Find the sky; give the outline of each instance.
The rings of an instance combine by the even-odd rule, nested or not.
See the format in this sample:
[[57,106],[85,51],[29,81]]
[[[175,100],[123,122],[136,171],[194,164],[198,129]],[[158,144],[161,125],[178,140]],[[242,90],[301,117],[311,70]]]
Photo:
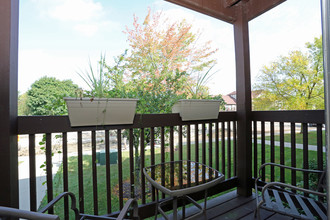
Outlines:
[[[218,48],[215,58],[218,64],[212,69],[216,72],[208,83],[211,94],[227,94],[235,90],[235,61],[233,31],[232,25],[162,0],[28,0],[20,0],[19,41],[19,51],[18,88],[21,93],[26,92],[35,81],[44,76],[51,76],[61,80],[70,79],[83,88],[87,88],[82,79],[78,76],[77,72],[87,69],[89,61],[96,64],[101,54],[105,54],[108,63],[113,62],[113,57],[120,55],[128,48],[127,35],[123,32],[126,28],[132,26],[134,14],[143,21],[149,8],[153,11],[160,11],[171,19],[178,20],[184,19],[193,24],[194,31],[199,30],[202,34],[198,41],[204,42],[211,39],[213,48]],[[249,22],[250,40],[251,78],[253,85],[260,72],[261,68],[282,56],[286,55],[293,50],[305,50],[305,42],[312,42],[314,38],[321,36],[321,13],[319,0],[288,0],[282,4]]]

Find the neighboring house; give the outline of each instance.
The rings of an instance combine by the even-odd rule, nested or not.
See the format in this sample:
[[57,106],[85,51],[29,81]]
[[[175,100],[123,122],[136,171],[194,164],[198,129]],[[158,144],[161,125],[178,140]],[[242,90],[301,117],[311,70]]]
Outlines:
[[225,103],[225,111],[236,111],[236,91],[234,95],[231,95],[232,93],[225,95],[222,96],[223,99]]
[[[222,95],[222,97],[225,103],[225,111],[236,111],[236,91],[235,91],[226,95]],[[261,94],[262,90],[256,90],[251,92],[251,97],[252,99],[256,98]]]

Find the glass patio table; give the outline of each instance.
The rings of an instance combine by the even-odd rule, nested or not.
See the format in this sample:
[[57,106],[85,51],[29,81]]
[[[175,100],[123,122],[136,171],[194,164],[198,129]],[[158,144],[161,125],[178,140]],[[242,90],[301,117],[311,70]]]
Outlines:
[[[170,201],[173,201],[173,219],[177,220],[178,216],[177,208],[178,206],[178,199],[188,200],[198,208],[201,211],[190,217],[191,218],[201,214],[205,213],[207,197],[207,189],[219,183],[224,180],[224,175],[218,171],[204,164],[197,162],[184,160],[182,161],[174,161],[162,163],[147,167],[143,169],[144,174],[148,181],[155,187],[157,200],[155,217],[156,219],[159,212],[165,219],[169,219],[169,218],[162,209],[162,206]],[[187,195],[189,194],[205,190],[204,204],[204,208],[189,196]],[[163,201],[164,202],[159,203],[159,195],[158,190],[167,195],[171,198]],[[185,216],[185,210],[183,205],[182,215],[183,219]]]

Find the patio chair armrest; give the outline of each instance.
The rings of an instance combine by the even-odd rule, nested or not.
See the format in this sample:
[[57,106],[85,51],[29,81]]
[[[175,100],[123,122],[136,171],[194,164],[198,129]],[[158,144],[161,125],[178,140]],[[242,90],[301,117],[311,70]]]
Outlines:
[[27,219],[38,220],[57,220],[61,219],[56,215],[53,215],[36,212],[23,210],[12,208],[0,206],[0,217],[11,217]]
[[59,202],[62,198],[69,197],[71,198],[71,210],[73,210],[75,214],[76,220],[78,216],[79,218],[79,211],[76,207],[76,198],[74,194],[70,192],[64,192],[62,193],[52,200],[44,207],[40,210],[37,212],[42,213],[44,213],[54,206],[57,202]]
[[269,188],[276,187],[278,186],[279,187],[289,188],[294,190],[299,191],[306,193],[311,194],[322,197],[326,197],[326,193],[323,193],[308,189],[306,189],[299,187],[288,184],[287,184],[280,182],[270,182],[265,185],[262,190],[262,197],[264,201],[264,195],[265,191]]
[[321,174],[325,171],[318,170],[314,170],[298,168],[288,166],[274,163],[265,163],[261,165],[258,171],[259,175],[260,176],[256,179],[260,179],[262,168],[263,170],[266,166],[277,167],[293,170],[298,171],[312,173],[317,173]]
[[118,214],[117,220],[123,220],[128,212],[130,207],[132,206],[133,208],[133,216],[130,216],[134,219],[139,219],[138,212],[138,204],[136,200],[137,199],[129,199],[125,204],[119,215]]

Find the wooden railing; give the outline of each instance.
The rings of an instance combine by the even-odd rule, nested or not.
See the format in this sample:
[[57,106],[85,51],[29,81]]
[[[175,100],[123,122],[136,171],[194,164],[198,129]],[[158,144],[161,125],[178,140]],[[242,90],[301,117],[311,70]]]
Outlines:
[[[148,186],[142,172],[141,168],[161,162],[186,159],[204,163],[215,168],[225,174],[226,180],[220,185],[209,190],[209,196],[237,186],[236,169],[236,112],[220,112],[217,120],[182,122],[178,114],[136,115],[132,125],[123,125],[88,127],[70,127],[68,116],[26,116],[18,117],[18,135],[29,135],[29,154],[30,208],[33,212],[37,207],[36,160],[36,150],[38,146],[36,142],[36,135],[43,134],[45,140],[47,200],[52,200],[57,192],[54,186],[58,186],[57,182],[61,181],[61,191],[77,191],[80,211],[90,214],[99,214],[114,213],[122,208],[126,197],[138,197],[140,206],[140,217],[148,217],[154,215],[155,190]],[[105,170],[97,165],[97,144],[100,134],[104,144],[105,155],[110,155],[110,135],[116,133],[116,148],[118,155],[118,163],[110,165],[109,157],[106,157]],[[57,174],[61,179],[55,182],[53,178],[52,164],[53,154],[56,153],[52,147],[52,136],[59,132],[61,136],[61,149],[62,165]],[[74,147],[76,151],[76,157],[68,153],[68,136],[73,134],[77,138]],[[77,175],[75,183],[69,181],[72,174],[73,162],[77,165]],[[63,203],[65,219],[69,219],[68,206],[68,200]],[[123,150],[123,143],[126,136],[128,140],[128,150]],[[87,155],[85,145],[90,146],[91,155]],[[203,194],[197,194],[191,195],[197,199],[203,198]],[[90,137],[90,142],[85,144],[86,132]],[[92,191],[92,197],[87,196],[86,191]],[[138,185],[141,186],[139,192],[135,192]],[[92,176],[86,176],[89,172]],[[91,165],[87,165],[90,161]]]
[[[18,117],[18,134],[29,136],[29,158],[30,210],[37,210],[36,157],[36,150],[38,146],[35,138],[42,133],[45,138],[47,200],[50,201],[56,193],[54,175],[52,168],[53,151],[52,135],[61,133],[61,154],[62,160],[60,172],[61,191],[71,191],[76,188],[80,211],[90,214],[98,214],[115,213],[123,207],[126,197],[137,197],[139,201],[139,213],[142,218],[149,217],[154,214],[155,200],[155,191],[147,184],[140,168],[162,162],[183,159],[194,160],[209,165],[225,174],[226,180],[219,185],[209,190],[208,194],[213,195],[238,186],[238,179],[236,175],[236,165],[240,161],[236,161],[236,138],[237,116],[236,112],[220,112],[217,120],[182,122],[178,114],[136,115],[132,125],[122,125],[87,127],[70,127],[68,116],[44,116]],[[318,169],[322,169],[325,155],[323,144],[324,111],[277,111],[275,112],[252,112],[251,118],[253,131],[252,132],[252,176],[256,178],[259,166],[266,162],[275,162],[295,167],[310,168],[310,161],[315,159]],[[111,146],[110,139],[115,139],[118,156],[118,163],[110,165],[111,160],[107,156],[105,166],[97,166],[97,147],[100,134],[104,145],[105,154],[109,155]],[[304,187],[308,188],[308,176],[300,177],[294,172],[288,174],[283,171],[270,170],[263,173],[263,181],[274,180],[278,174],[281,180],[291,178],[291,183],[295,185],[304,180]],[[74,135],[76,138],[74,157],[68,151],[69,146],[68,137]],[[76,167],[76,183],[69,180],[73,167]],[[68,202],[63,203],[65,219],[69,219]],[[196,199],[202,199],[204,195],[202,192],[190,195]],[[127,150],[122,149],[126,137],[128,141]],[[311,132],[317,138],[312,144]],[[87,131],[90,141],[85,144]],[[141,186],[139,192],[135,192],[139,184]],[[92,196],[88,196],[87,190],[92,192]],[[89,172],[91,176],[86,176]]]
[[[289,166],[308,169],[315,169],[324,170],[325,155],[324,130],[325,117],[323,110],[314,110],[312,111],[277,111],[253,112],[252,116],[253,136],[253,176],[255,179],[258,175],[258,169],[262,163],[273,162]],[[303,182],[303,188],[309,188],[309,175],[297,176],[295,171],[285,173],[284,169],[280,169],[279,173],[274,171],[274,168],[271,168],[270,172],[262,171],[262,181],[274,181],[278,176],[280,181],[290,181],[294,186]]]

